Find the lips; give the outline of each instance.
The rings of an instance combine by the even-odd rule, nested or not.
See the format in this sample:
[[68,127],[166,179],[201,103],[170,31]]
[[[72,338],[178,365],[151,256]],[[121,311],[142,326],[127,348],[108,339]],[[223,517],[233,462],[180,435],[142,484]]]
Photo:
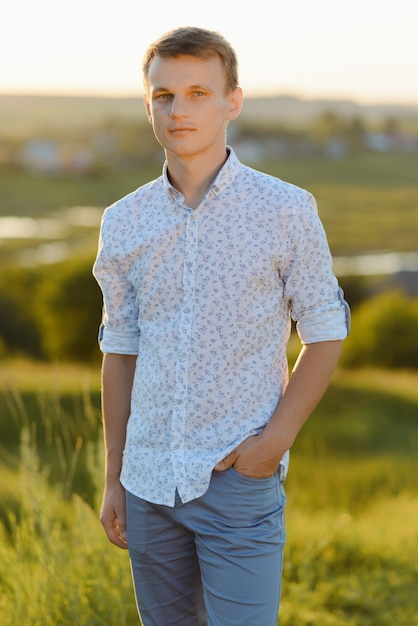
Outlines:
[[174,133],[189,132],[194,130],[193,128],[189,127],[173,127],[175,128],[170,128],[169,131],[170,133]]

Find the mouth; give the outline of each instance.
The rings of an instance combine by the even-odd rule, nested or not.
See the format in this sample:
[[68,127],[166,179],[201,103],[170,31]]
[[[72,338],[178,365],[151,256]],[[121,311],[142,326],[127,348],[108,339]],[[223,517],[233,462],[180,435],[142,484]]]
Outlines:
[[170,128],[169,131],[170,134],[180,134],[192,132],[194,129],[190,127],[173,127],[175,128]]

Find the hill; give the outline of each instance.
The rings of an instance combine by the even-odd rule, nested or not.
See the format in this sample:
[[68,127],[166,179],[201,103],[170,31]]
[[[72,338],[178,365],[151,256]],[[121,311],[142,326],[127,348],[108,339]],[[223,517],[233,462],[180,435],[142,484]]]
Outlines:
[[313,99],[304,99],[293,96],[282,95],[277,96],[258,98],[247,98],[244,104],[243,115],[249,118],[259,117],[268,121],[285,121],[297,125],[307,125],[315,118],[327,112],[332,112],[341,117],[346,118],[360,117],[369,122],[374,123],[390,118],[413,120],[418,121],[418,106],[395,104],[361,104],[351,100]]

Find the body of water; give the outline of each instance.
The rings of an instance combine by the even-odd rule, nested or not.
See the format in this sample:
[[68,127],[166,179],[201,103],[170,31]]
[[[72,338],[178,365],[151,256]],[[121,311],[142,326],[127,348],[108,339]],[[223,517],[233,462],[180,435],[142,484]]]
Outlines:
[[[30,240],[30,245],[19,253],[19,260],[22,265],[27,266],[60,262],[69,257],[73,252],[74,247],[71,242],[75,232],[80,234],[80,230],[91,237],[98,236],[99,228],[103,209],[99,207],[83,206],[76,206],[68,209],[59,211],[47,218],[37,218],[8,216],[0,217],[0,246],[9,240]],[[36,245],[36,240],[39,240],[39,245]]]

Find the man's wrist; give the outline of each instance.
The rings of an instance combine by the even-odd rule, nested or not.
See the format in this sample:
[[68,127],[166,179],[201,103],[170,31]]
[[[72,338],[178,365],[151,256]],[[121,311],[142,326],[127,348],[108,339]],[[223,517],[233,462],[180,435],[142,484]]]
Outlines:
[[263,431],[259,435],[263,446],[269,456],[277,459],[277,463],[279,463],[284,454],[290,449],[293,444],[293,439],[289,437],[286,437],[279,425],[269,423]]

